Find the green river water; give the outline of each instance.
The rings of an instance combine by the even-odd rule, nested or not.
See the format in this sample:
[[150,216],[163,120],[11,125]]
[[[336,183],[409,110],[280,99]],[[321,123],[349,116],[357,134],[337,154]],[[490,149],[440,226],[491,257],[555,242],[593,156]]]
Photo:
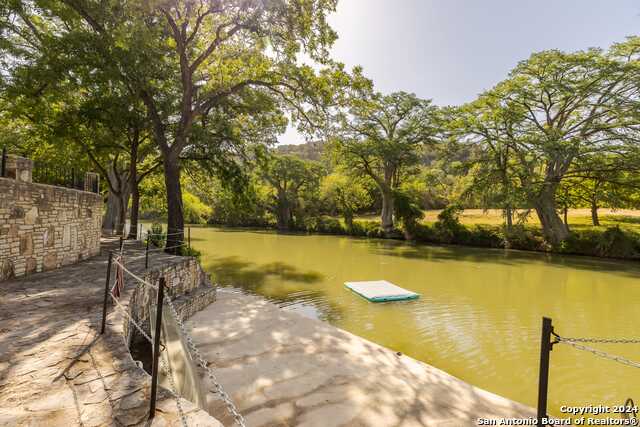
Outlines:
[[[541,316],[551,317],[557,332],[563,336],[582,337],[640,337],[640,267],[633,263],[578,257],[552,256],[544,254],[459,247],[415,246],[400,242],[313,235],[285,235],[264,231],[206,228],[193,228],[192,245],[201,251],[203,266],[219,284],[266,297],[286,309],[323,320],[372,341],[430,364],[479,387],[532,406],[536,405]],[[556,345],[551,355],[549,398],[549,413],[560,415],[560,405],[621,404],[629,397],[640,402],[640,369],[626,366],[562,345]],[[371,304],[343,287],[345,281],[375,280],[384,279],[422,295],[417,301]],[[594,345],[604,351],[640,361],[640,345]]]

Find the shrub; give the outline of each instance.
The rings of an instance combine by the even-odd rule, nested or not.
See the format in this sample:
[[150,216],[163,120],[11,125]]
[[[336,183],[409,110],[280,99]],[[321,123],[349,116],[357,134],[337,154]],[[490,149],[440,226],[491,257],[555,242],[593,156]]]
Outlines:
[[625,258],[630,258],[635,259],[640,258],[640,236],[630,231],[623,230],[616,226],[608,228],[604,231],[600,231],[596,229],[573,231],[567,240],[562,243],[559,249],[562,253],[567,253],[589,255],[602,257]]
[[163,230],[163,226],[159,223],[155,222],[151,225],[150,231],[151,233],[149,239],[151,245],[158,247],[164,247],[166,242],[166,234]]
[[503,233],[504,239],[504,247],[514,249],[540,251],[544,251],[548,249],[544,239],[540,231],[528,228],[522,225],[514,225],[509,230],[504,229]]
[[181,256],[190,257],[195,257],[199,262],[201,259],[201,255],[203,254],[199,251],[193,248],[191,248],[187,246],[183,246],[179,248],[179,253]]
[[463,232],[458,234],[464,237],[464,242],[459,242],[459,243],[473,246],[497,248],[502,248],[505,246],[505,242],[499,228],[485,225],[478,225],[468,228],[465,227]]
[[334,234],[345,234],[346,231],[338,219],[330,217],[320,217],[317,223],[317,231],[321,233]]
[[424,216],[424,212],[420,207],[416,200],[412,199],[411,195],[398,191],[395,194],[395,208],[396,214],[402,225],[404,233],[404,237],[408,240],[413,240],[420,219]]
[[457,240],[464,240],[464,236],[460,235],[465,231],[465,227],[459,222],[459,217],[463,210],[461,206],[457,204],[451,204],[444,209],[438,216],[438,220],[434,225],[437,237],[442,243],[453,243]]

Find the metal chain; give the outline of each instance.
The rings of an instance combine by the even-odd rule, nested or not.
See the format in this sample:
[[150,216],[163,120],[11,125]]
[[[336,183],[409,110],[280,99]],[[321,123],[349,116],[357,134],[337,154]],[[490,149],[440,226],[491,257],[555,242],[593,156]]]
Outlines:
[[579,350],[587,351],[592,353],[597,356],[623,364],[631,367],[640,368],[640,362],[636,362],[625,358],[621,356],[614,355],[586,346],[577,343],[569,339],[561,337],[557,337],[557,342],[566,344],[575,348]]
[[180,328],[183,335],[186,339],[190,350],[196,357],[197,361],[207,374],[209,379],[233,416],[237,424],[242,427],[246,427],[245,421],[242,415],[240,414],[235,405],[229,396],[224,390],[214,373],[209,367],[207,363],[202,356],[198,348],[197,348],[180,317],[170,297],[166,294],[165,298],[177,323]]
[[[183,409],[180,401],[180,397],[177,393],[177,388],[174,382],[172,372],[163,357],[159,357],[162,366],[161,367],[167,376],[169,380],[171,387],[170,392],[176,400],[178,410],[183,426],[184,427],[188,427]],[[117,308],[119,308],[121,311],[142,335],[146,339],[153,345],[153,340],[133,318],[129,315],[124,307],[120,304],[116,298],[112,296]]]
[[567,338],[563,337],[563,340],[568,341],[574,342],[595,343],[602,343],[623,344],[640,344],[640,339],[630,338],[606,339],[608,338]]
[[165,374],[168,378],[170,383],[171,390],[169,390],[175,399],[177,405],[178,411],[183,427],[188,427],[185,414],[181,403],[181,399],[177,392],[177,388],[175,384],[170,367],[161,355],[159,359],[161,362],[161,367]]

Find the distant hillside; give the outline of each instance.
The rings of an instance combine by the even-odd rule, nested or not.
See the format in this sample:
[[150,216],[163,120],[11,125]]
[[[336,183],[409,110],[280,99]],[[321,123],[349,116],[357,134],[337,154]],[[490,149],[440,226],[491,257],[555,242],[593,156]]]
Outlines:
[[275,151],[280,154],[284,154],[295,155],[303,159],[317,161],[321,159],[323,148],[324,143],[321,141],[315,141],[296,145],[292,144],[278,145],[280,146],[275,147]]

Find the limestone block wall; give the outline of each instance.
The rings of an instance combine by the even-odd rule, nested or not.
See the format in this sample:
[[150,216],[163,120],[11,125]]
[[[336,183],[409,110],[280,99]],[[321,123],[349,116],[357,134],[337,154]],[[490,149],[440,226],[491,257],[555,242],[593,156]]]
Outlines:
[[[157,287],[160,277],[164,277],[166,285],[165,292],[175,303],[176,309],[181,318],[186,319],[190,317],[196,312],[203,309],[214,301],[216,296],[216,289],[212,284],[207,273],[205,273],[197,259],[187,256],[183,260],[158,268],[150,270],[141,278]],[[156,294],[154,290],[137,283],[127,276],[125,286],[135,286],[129,305],[129,315],[137,321],[150,333],[149,325],[150,307],[156,303]],[[125,341],[129,343],[131,339],[132,325],[125,323],[124,328]]]
[[88,192],[29,182],[27,176],[16,179],[0,178],[0,281],[36,272],[58,268],[98,254],[100,250],[101,222],[103,201],[100,195]]

